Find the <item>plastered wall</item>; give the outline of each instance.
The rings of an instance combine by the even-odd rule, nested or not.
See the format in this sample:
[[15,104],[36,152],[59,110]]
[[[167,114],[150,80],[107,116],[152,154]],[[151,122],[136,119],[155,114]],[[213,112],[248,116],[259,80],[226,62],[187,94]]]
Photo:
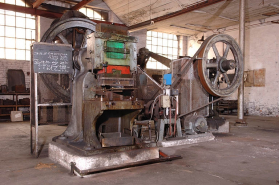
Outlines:
[[143,30],[133,31],[135,32],[130,32],[130,36],[133,36],[138,38],[137,48],[137,52],[138,52],[140,48],[146,47],[146,41],[147,33],[147,29],[141,29]]

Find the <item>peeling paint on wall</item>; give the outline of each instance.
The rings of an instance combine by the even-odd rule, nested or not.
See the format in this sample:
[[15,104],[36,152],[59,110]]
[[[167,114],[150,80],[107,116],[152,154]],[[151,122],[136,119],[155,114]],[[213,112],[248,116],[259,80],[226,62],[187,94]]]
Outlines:
[[279,115],[279,109],[278,105],[259,104],[258,104],[254,102],[247,102],[249,103],[245,103],[245,114],[248,115],[252,115],[265,116],[278,117]]

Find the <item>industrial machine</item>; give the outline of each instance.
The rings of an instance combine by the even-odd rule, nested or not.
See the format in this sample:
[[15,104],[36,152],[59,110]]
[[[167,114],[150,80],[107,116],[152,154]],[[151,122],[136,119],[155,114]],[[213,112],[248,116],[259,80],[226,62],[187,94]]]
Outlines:
[[[94,23],[78,12],[68,12],[52,24],[41,40],[54,45],[61,44],[72,45],[72,54],[73,74],[68,77],[73,83],[66,88],[63,84],[57,82],[57,76],[51,74],[41,73],[40,78],[51,91],[65,102],[72,102],[70,123],[64,133],[54,138],[49,148],[50,158],[64,166],[82,174],[86,173],[151,162],[176,159],[178,156],[168,156],[160,152],[158,148],[158,143],[166,139],[183,139],[189,134],[195,134],[209,132],[206,117],[211,116],[209,107],[216,96],[221,97],[228,96],[236,90],[242,79],[243,70],[242,55],[236,42],[229,35],[214,35],[208,38],[194,56],[175,60],[171,60],[153,53],[143,47],[137,55],[137,38],[129,36],[126,28],[121,26]],[[155,58],[170,68],[163,76],[163,84],[158,83],[145,72],[145,67],[149,57]],[[224,49],[224,53],[218,53],[219,43]],[[64,78],[62,74],[60,78]]]
[[[169,59],[152,52],[145,48],[141,48],[139,51],[138,64],[144,69],[147,62],[150,57],[155,59],[171,69],[164,76],[164,86],[157,85],[158,89],[155,90],[156,94],[162,97],[158,103],[155,103],[158,99],[152,99],[156,96],[148,91],[151,87],[147,85],[141,86],[143,97],[149,97],[149,101],[144,108],[152,110],[146,110],[145,113],[151,112],[154,120],[157,124],[158,130],[160,136],[158,140],[162,142],[163,138],[174,137],[173,134],[177,133],[176,138],[181,136],[205,133],[209,131],[218,131],[218,128],[226,123],[224,119],[219,118],[213,104],[218,101],[232,94],[238,87],[241,82],[243,74],[243,60],[241,52],[237,44],[233,38],[228,35],[222,34],[209,36],[202,44],[193,57],[185,57],[174,60]],[[164,104],[166,95],[170,97],[173,101],[168,107]],[[173,124],[172,128],[164,132],[165,126],[165,122],[168,129]],[[157,92],[161,88],[164,90]],[[175,120],[168,121],[173,118]],[[152,94],[151,97],[147,94]],[[179,131],[182,127],[182,132]],[[153,105],[151,108],[149,105]]]

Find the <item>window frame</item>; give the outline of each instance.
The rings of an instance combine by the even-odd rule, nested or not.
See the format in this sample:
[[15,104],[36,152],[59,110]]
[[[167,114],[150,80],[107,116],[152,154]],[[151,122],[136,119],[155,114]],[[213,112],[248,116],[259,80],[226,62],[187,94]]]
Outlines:
[[[98,9],[91,8],[87,7],[84,7],[78,10],[78,11],[82,13],[88,17],[89,17],[89,19],[104,21],[108,21],[109,17],[109,11]],[[89,15],[88,10],[90,10],[91,11],[92,9],[92,14],[93,12],[92,16],[90,15]],[[95,15],[95,14],[100,14],[98,15],[102,18],[97,18]]]
[[[3,43],[0,43],[0,59],[17,60],[30,61],[30,47],[31,43],[35,41],[36,37],[36,17],[29,14],[6,10],[0,10],[0,14],[3,19],[0,24],[0,32],[4,31],[0,35],[0,41],[3,41]],[[19,6],[23,6],[27,7],[27,5],[23,3],[19,4],[20,0],[16,0],[13,2],[9,1],[9,4],[13,4]],[[22,22],[24,18],[24,24],[19,25],[20,18]],[[8,3],[8,0],[1,0],[5,2],[3,3]],[[8,32],[13,30],[13,31],[9,36]],[[20,35],[23,31],[24,29],[24,34]],[[9,24],[8,21],[13,21]],[[11,41],[14,42],[15,43],[11,43]]]
[[[178,58],[178,40],[176,35],[166,33],[151,31],[147,31],[146,42],[146,48],[150,51],[157,54],[161,55],[172,60]],[[151,69],[157,69],[164,70],[169,69],[169,68],[152,58],[150,58],[146,66],[146,68]]]

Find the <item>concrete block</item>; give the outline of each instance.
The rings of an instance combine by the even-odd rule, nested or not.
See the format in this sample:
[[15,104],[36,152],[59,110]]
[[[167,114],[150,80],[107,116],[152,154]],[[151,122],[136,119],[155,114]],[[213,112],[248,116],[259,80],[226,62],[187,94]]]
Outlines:
[[49,145],[49,158],[53,161],[57,163],[70,170],[70,163],[72,162],[76,163],[76,165],[80,170],[84,170],[100,168],[110,166],[115,166],[135,162],[146,160],[159,158],[159,148],[153,148],[137,149],[126,151],[119,152],[109,153],[98,154],[90,156],[85,156],[70,148],[64,145],[52,141]]
[[14,122],[19,121],[23,121],[23,116],[22,111],[11,111],[10,118],[11,116],[11,121]]
[[213,131],[213,133],[229,133],[230,131],[229,120],[228,122],[226,119],[225,124],[219,126],[218,130],[217,131]]
[[215,138],[212,133],[207,133],[203,134],[192,135],[186,136],[188,137],[184,139],[174,140],[158,142],[157,145],[157,146],[164,147],[181,146],[179,145],[193,144],[202,142],[211,141],[215,139]]

